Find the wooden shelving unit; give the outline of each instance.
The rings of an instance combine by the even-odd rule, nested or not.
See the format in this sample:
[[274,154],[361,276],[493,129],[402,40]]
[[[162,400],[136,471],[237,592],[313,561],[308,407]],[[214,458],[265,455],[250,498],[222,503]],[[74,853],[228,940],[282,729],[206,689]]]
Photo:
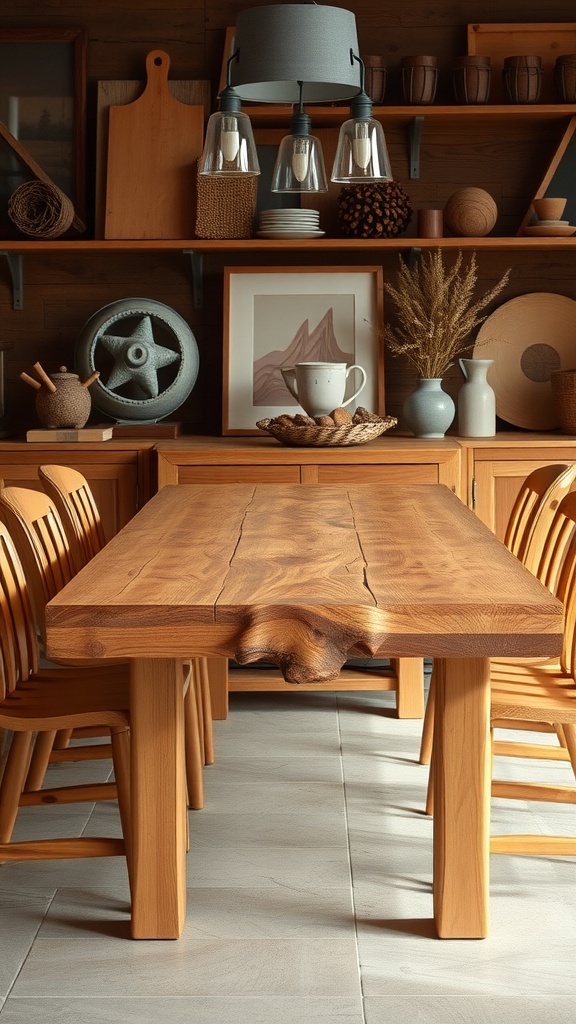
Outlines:
[[[369,253],[437,248],[485,251],[572,251],[576,249],[576,235],[567,237],[527,237],[520,234],[516,236],[452,237],[437,239],[400,237],[389,239],[355,239],[339,238],[266,240],[255,238],[237,240],[175,239],[124,239],[120,240],[62,239],[53,241],[17,240],[0,241],[0,252],[8,261],[12,282],[14,308],[23,309],[23,257],[27,255],[59,253],[92,253],[96,254],[180,252],[190,258],[195,306],[202,306],[202,262],[204,255],[227,255],[240,257],[247,253],[344,253]],[[558,103],[525,105],[378,106],[373,108],[373,115],[384,123],[404,126],[409,134],[412,167],[417,165],[420,137],[428,125],[436,129],[451,124],[487,127],[509,121],[558,126],[559,141],[538,195],[542,195],[576,128],[576,105]],[[255,127],[280,128],[289,124],[292,106],[271,104],[245,107]],[[309,106],[315,125],[335,128],[350,116],[348,107]],[[527,222],[530,215],[529,208],[522,224]]]

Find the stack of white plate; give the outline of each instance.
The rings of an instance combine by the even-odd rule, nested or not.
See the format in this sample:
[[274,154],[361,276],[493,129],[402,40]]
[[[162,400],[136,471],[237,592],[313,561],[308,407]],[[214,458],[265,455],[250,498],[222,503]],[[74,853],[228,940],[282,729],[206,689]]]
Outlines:
[[259,229],[256,233],[258,237],[271,239],[290,238],[312,238],[324,236],[325,232],[319,229],[319,212],[312,209],[290,208],[288,209],[274,209],[262,211],[260,215]]

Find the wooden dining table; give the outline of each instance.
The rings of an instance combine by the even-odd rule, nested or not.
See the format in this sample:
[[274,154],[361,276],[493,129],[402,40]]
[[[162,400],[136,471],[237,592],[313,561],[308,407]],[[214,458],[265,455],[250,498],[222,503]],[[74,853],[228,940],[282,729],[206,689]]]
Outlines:
[[334,679],[348,657],[434,657],[436,674],[433,911],[439,938],[484,938],[489,928],[490,734],[489,657],[559,655],[562,643],[562,606],[445,485],[356,485],[228,484],[168,486],[161,490],[47,606],[47,652],[50,657],[131,659],[132,931],[133,938],[178,938],[185,920],[186,816],[181,659],[196,655],[232,657],[242,665],[262,658],[274,662],[293,685]]

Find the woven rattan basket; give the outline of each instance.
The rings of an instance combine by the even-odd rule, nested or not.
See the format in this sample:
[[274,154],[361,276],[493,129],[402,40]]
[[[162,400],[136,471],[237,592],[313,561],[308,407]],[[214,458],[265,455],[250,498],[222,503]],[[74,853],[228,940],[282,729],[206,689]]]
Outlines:
[[347,424],[333,427],[327,426],[289,426],[277,423],[274,419],[265,419],[257,421],[257,426],[262,430],[270,434],[279,441],[288,446],[318,447],[333,446],[350,446],[363,444],[376,438],[397,424],[397,419],[390,416],[382,418],[375,416],[366,422]]
[[556,371],[550,375],[553,404],[558,416],[561,429],[568,434],[576,434],[576,369]]
[[258,177],[242,173],[217,176],[197,174],[197,211],[195,232],[197,238],[218,239],[235,239],[250,238],[253,233],[257,202]]

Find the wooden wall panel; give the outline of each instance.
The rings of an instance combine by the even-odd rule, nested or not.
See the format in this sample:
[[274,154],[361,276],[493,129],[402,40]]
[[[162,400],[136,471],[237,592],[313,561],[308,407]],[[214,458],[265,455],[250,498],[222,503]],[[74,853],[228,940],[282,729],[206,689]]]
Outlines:
[[[92,255],[50,257],[37,255],[24,258],[24,310],[13,310],[8,264],[0,257],[0,340],[12,348],[6,353],[7,411],[15,432],[34,424],[34,393],[19,380],[19,373],[38,359],[49,369],[72,364],[75,340],[85,321],[99,308],[121,297],[140,296],[168,303],[186,319],[198,340],[201,361],[198,382],[179,415],[188,431],[220,433],[222,338],[222,269],[235,261],[222,256],[205,258],[204,309],[193,309],[189,259],[181,255]],[[150,49],[160,47],[170,54],[172,78],[209,78],[215,91],[219,77],[226,26],[234,25],[238,10],[254,4],[254,0],[98,0],[19,0],[18,5],[1,5],[0,27],[49,27],[82,26],[88,30],[88,103],[87,178],[93,183],[96,84],[99,79],[143,78],[145,57]],[[430,132],[425,125],[422,142],[420,179],[411,182],[408,176],[408,150],[405,132],[394,125],[386,129],[393,169],[410,195],[414,205],[443,205],[455,188],[474,183],[494,193],[500,208],[497,233],[513,233],[545,168],[556,141],[554,128],[543,128],[536,140],[527,126],[509,120],[500,138],[447,127]],[[533,0],[392,0],[380,5],[371,0],[352,0],[344,5],[356,13],[361,53],[383,53],[387,64],[386,103],[400,100],[399,58],[408,53],[436,53],[440,67],[438,99],[451,102],[451,67],[454,57],[465,52],[467,22],[542,22],[542,4]],[[568,254],[491,253],[480,257],[481,288],[488,288],[509,265],[513,273],[505,298],[535,290],[550,290],[576,297],[572,257]],[[399,360],[386,358],[387,411],[398,415],[403,397],[413,386],[413,373]],[[572,0],[558,0],[546,13],[546,20],[575,21]],[[267,262],[277,266],[290,263],[306,266],[315,261],[313,255],[285,257],[277,253]],[[385,280],[396,274],[399,256],[393,253],[382,255]],[[321,261],[362,265],[366,257],[335,254]],[[463,380],[455,367],[448,377],[446,388],[455,394]],[[247,255],[242,261],[251,266],[262,264],[262,255]]]

